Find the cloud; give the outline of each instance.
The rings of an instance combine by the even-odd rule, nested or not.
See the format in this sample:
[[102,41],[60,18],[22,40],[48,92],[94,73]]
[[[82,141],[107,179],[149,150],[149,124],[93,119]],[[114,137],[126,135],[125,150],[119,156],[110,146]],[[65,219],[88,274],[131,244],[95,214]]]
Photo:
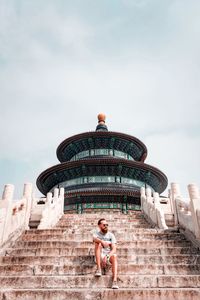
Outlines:
[[[34,182],[40,171],[56,163],[55,151],[58,144],[65,138],[73,134],[96,129],[96,115],[100,112],[107,113],[107,123],[110,130],[126,132],[136,136],[150,145],[149,158],[153,165],[160,165],[168,176],[170,181],[176,179],[184,185],[191,180],[199,182],[197,153],[200,147],[199,136],[200,125],[199,116],[200,73],[199,68],[200,61],[199,56],[200,41],[199,36],[199,18],[200,4],[195,1],[124,1],[112,3],[105,1],[72,1],[33,1],[1,1],[0,30],[0,80],[1,100],[0,120],[1,150],[0,165],[4,170],[8,164],[7,175],[0,178],[3,185],[9,178],[17,185],[25,180],[24,174],[30,173],[30,180]],[[196,153],[191,160],[190,147],[192,152]],[[16,171],[12,173],[12,166]],[[175,158],[172,164],[173,154]]]
[[161,133],[159,134],[149,135],[145,140],[147,146],[149,151],[148,160],[147,158],[148,163],[155,164],[168,175],[170,182],[176,182],[181,183],[181,189],[186,195],[187,189],[187,185],[190,183],[195,183],[199,185],[199,174],[198,167],[200,164],[199,152],[200,138],[199,136],[185,135],[184,132],[172,132],[165,134]]

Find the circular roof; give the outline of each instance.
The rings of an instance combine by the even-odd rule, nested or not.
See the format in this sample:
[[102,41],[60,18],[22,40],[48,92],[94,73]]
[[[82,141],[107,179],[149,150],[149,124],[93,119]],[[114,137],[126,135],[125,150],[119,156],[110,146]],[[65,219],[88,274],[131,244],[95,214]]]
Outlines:
[[139,161],[144,161],[147,155],[147,149],[145,145],[141,141],[135,137],[123,133],[108,131],[95,131],[93,132],[88,132],[75,135],[66,139],[58,146],[57,151],[57,157],[60,162],[70,161],[76,154],[86,150],[93,149],[103,148],[112,149],[118,150],[126,153],[133,157],[134,160]]
[[54,166],[46,170],[40,174],[37,180],[37,186],[40,191],[44,194],[48,192],[54,187],[60,183],[74,178],[78,178],[84,176],[102,176],[106,175],[115,176],[121,176],[134,179],[139,180],[149,185],[156,191],[159,193],[163,192],[167,186],[168,181],[166,176],[158,169],[142,162],[130,161],[125,159],[113,158],[103,157],[105,158],[98,158],[86,159],[75,161],[67,162],[60,164]]

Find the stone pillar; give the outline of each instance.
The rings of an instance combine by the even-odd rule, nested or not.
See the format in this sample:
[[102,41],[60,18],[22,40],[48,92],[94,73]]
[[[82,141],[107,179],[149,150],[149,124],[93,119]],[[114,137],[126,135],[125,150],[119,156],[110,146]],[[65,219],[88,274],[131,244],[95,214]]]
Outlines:
[[127,197],[125,194],[123,197],[123,203],[122,207],[123,209],[122,210],[123,214],[127,214]]
[[146,213],[150,218],[151,211],[152,197],[152,192],[150,188],[146,188],[146,204],[147,206],[146,211],[147,209]]
[[150,188],[146,188],[146,194],[148,200],[149,198],[149,201],[152,196],[152,192]]
[[160,198],[158,193],[156,192],[154,192],[153,195],[154,202],[154,206],[157,207],[159,206],[160,208]]
[[23,199],[24,197],[26,202],[25,207],[25,228],[26,230],[29,229],[29,223],[31,211],[32,203],[32,184],[30,183],[25,183],[24,186],[23,195]]
[[54,205],[53,205],[55,217],[56,219],[57,217],[58,216],[60,211],[59,202],[59,189],[57,188],[54,189],[53,197],[53,201]]
[[141,207],[141,210],[143,210],[143,203],[146,196],[145,191],[145,187],[141,187],[140,192]]
[[64,213],[64,188],[60,188],[60,192],[59,197],[60,197],[61,205],[60,212],[62,216]]
[[57,201],[59,194],[59,189],[57,188],[54,189],[54,194],[53,195],[54,199],[56,199]]
[[159,195],[157,192],[153,192],[154,208],[153,214],[152,218],[153,216],[153,221],[155,222],[158,227],[159,227],[159,221],[157,213],[157,208],[161,207],[160,206]]
[[168,229],[168,228],[166,224],[164,211],[161,206],[160,203],[160,197],[158,193],[156,191],[154,194],[154,204],[156,216],[157,222],[158,227],[162,229]]
[[173,209],[174,217],[174,225],[177,226],[178,226],[178,214],[176,202],[176,197],[181,196],[181,194],[179,184],[175,183],[171,183],[171,197]]
[[0,205],[0,209],[3,208],[5,209],[5,215],[4,220],[2,225],[1,223],[2,229],[0,239],[0,244],[4,243],[8,237],[10,233],[11,220],[12,212],[12,203],[14,191],[14,185],[10,184],[6,184],[8,185],[5,185],[2,198]]
[[49,207],[51,205],[53,196],[51,192],[48,192],[47,194],[47,198],[46,202]]
[[199,188],[194,184],[190,184],[189,183],[188,188],[190,199],[190,203],[191,213],[193,224],[195,237],[198,239],[200,239],[200,219],[198,222],[197,211],[198,209],[200,212],[200,199]]
[[174,211],[172,199],[171,189],[168,189],[168,195],[170,207],[172,213],[174,213]]
[[2,200],[7,201],[8,199],[8,201],[12,200],[14,192],[14,185],[10,184],[6,184],[4,188],[3,194],[2,196]]
[[199,199],[200,197],[199,189],[197,185],[195,184],[190,184],[189,183],[188,188],[190,199]]
[[47,193],[46,202],[42,212],[42,216],[40,222],[39,226],[38,224],[38,229],[45,229],[50,228],[50,225],[52,221],[51,207],[52,203],[52,193],[50,192]]
[[78,214],[82,214],[83,213],[82,204],[83,203],[79,203],[78,205],[77,203],[77,212]]

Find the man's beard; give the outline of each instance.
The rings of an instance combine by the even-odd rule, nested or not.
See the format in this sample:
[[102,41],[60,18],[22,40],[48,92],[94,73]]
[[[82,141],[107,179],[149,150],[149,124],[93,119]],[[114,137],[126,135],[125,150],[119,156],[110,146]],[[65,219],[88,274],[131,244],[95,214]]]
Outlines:
[[103,234],[104,233],[107,233],[108,232],[108,228],[106,228],[102,229]]

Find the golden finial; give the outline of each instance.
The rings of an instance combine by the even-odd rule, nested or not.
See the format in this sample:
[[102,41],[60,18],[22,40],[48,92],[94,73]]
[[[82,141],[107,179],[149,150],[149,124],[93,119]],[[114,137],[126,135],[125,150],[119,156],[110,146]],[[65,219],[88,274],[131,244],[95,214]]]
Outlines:
[[102,113],[101,113],[99,114],[98,115],[98,123],[103,124],[105,124],[106,115]]

